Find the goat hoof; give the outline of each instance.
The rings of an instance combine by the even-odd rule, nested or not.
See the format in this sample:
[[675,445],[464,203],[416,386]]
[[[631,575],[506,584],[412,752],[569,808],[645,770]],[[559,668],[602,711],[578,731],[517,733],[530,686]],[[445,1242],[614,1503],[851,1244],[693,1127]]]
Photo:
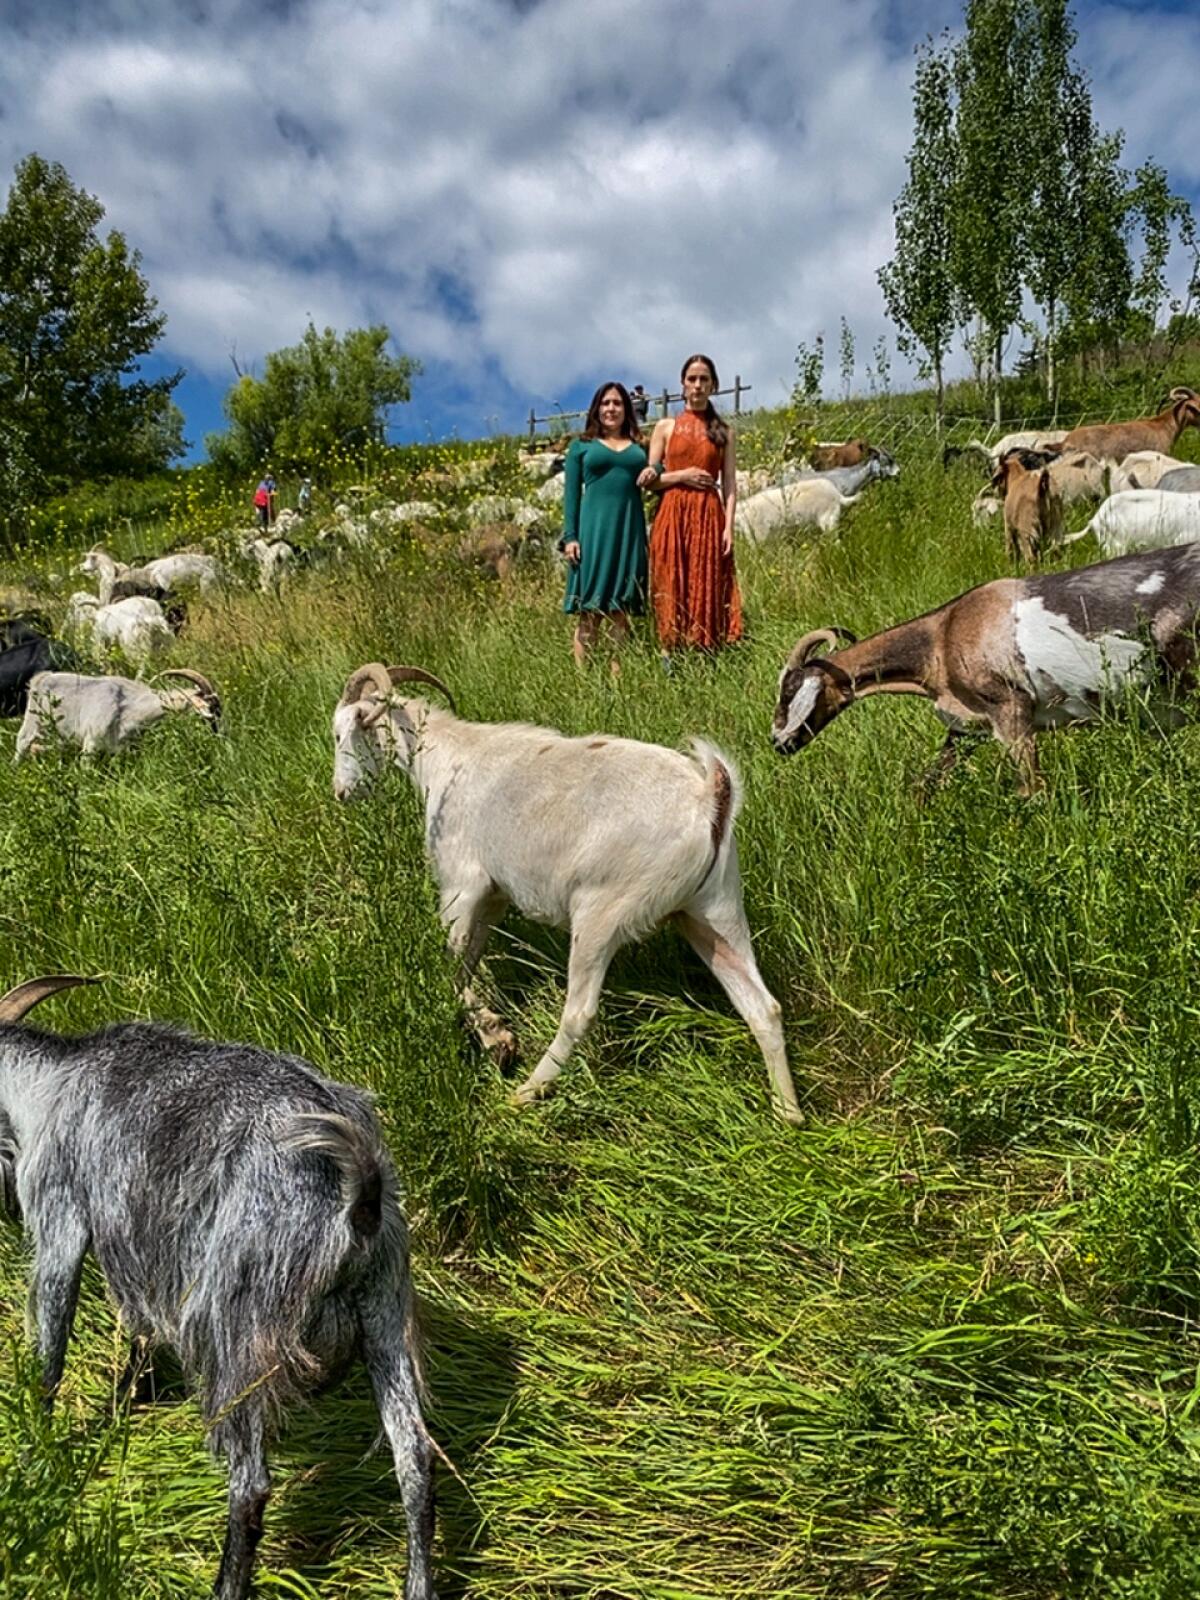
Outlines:
[[806,1121],[803,1111],[797,1106],[786,1106],[775,1104],[773,1108],[776,1117],[781,1121],[793,1126],[803,1126]]

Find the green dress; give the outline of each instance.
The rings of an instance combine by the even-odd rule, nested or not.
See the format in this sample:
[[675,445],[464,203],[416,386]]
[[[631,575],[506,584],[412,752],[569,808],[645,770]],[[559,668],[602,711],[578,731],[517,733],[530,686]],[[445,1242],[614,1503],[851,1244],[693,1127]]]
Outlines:
[[558,548],[575,539],[580,543],[580,561],[569,568],[564,610],[641,614],[645,608],[647,584],[647,535],[642,499],[635,480],[649,462],[644,447],[632,441],[618,452],[596,439],[573,441],[565,461],[564,531]]

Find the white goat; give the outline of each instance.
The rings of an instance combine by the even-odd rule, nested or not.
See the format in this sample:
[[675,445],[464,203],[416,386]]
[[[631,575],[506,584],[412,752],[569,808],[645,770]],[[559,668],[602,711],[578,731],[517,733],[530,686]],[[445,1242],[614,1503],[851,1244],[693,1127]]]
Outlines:
[[736,506],[735,528],[754,543],[761,543],[785,527],[816,527],[822,532],[831,532],[836,528],[844,508],[855,503],[859,497],[843,495],[835,486],[819,478],[798,480],[792,485],[769,488],[751,496]]
[[84,556],[77,570],[97,577],[101,603],[108,603],[115,589],[122,584],[139,583],[166,591],[185,585],[195,585],[204,593],[226,584],[228,576],[218,559],[202,552],[176,552],[152,559],[137,567],[118,562],[102,549],[96,546]]
[[131,662],[144,663],[168,647],[174,636],[161,605],[149,597],[134,596],[104,605],[96,596],[80,591],[69,598],[65,625],[68,631],[89,636],[93,646],[102,650],[118,647]]
[[50,736],[80,747],[84,754],[113,753],[170,712],[190,711],[204,717],[216,731],[221,711],[219,696],[208,679],[188,668],[167,669],[161,676],[183,678],[192,688],[156,689],[141,681],[118,676],[85,676],[68,672],[44,672],[36,674],[30,683],[25,716],[17,736],[15,760],[37,752]]
[[1063,541],[1069,545],[1093,533],[1103,556],[1110,558],[1137,551],[1178,545],[1200,540],[1200,494],[1183,494],[1155,489],[1121,491],[1104,502],[1084,529]]
[[515,1095],[522,1105],[544,1093],[594,1019],[608,966],[618,949],[672,917],[750,1026],[765,1056],[775,1110],[787,1121],[801,1116],[787,1062],[778,1004],[758,973],[746,919],[732,825],[740,804],[740,788],[730,763],[714,747],[697,741],[692,755],[617,737],[565,737],[555,730],[525,725],[470,723],[419,698],[396,698],[393,686],[410,681],[431,684],[450,698],[444,684],[423,669],[371,663],[352,674],[334,713],[334,793],[343,801],[388,764],[404,770],[425,801],[427,844],[452,951],[462,959],[463,997],[486,1045],[504,1055],[516,1044],[496,1015],[481,1008],[468,986],[490,931],[510,904],[532,919],[571,930],[567,998],[555,1039]]
[[260,589],[265,593],[277,590],[297,556],[297,548],[284,538],[266,539],[260,536],[242,540],[240,549],[243,556],[254,563],[258,572]]
[[1167,473],[1190,465],[1167,454],[1157,451],[1139,451],[1126,456],[1121,463],[1112,467],[1110,471],[1110,492],[1115,493],[1131,489],[1153,489],[1159,487],[1161,480]]

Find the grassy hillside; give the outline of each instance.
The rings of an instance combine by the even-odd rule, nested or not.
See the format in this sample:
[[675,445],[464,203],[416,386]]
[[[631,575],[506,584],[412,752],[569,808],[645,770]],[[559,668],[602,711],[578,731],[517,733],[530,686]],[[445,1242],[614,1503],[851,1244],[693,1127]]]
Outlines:
[[[428,1349],[431,1424],[456,1471],[440,1470],[439,1575],[446,1596],[685,1600],[862,1596],[1185,1600],[1200,1588],[1200,1158],[1199,1154],[1200,726],[1166,738],[1119,723],[1043,741],[1044,798],[1021,802],[1006,762],[987,744],[923,806],[914,785],[941,738],[927,706],[881,697],[857,708],[789,763],[767,739],[778,666],[799,631],[833,622],[865,633],[1003,571],[1001,535],[970,525],[976,478],[915,455],[847,515],[838,538],[789,539],[740,557],[751,638],[739,649],[664,676],[646,633],[619,678],[573,671],[557,573],[533,561],[502,587],[454,563],[455,515],[432,553],[394,535],[386,559],[301,575],[279,600],[242,590],[195,610],[174,658],[212,675],[228,707],[221,739],[182,719],[153,731],[138,752],[89,767],[68,756],[12,767],[13,723],[0,732],[0,983],[61,967],[109,974],[104,986],[46,1005],[40,1020],[72,1029],[143,1015],[291,1050],[375,1091],[408,1194]],[[374,657],[421,662],[447,679],[465,715],[627,734],[670,744],[704,733],[735,757],[747,785],[739,831],[747,904],[765,977],[781,1000],[808,1125],[786,1129],[770,1117],[761,1059],[747,1031],[681,941],[666,932],[618,958],[597,1026],[545,1105],[520,1113],[461,1025],[422,855],[419,805],[398,775],[360,805],[332,799],[329,716],[347,671]],[[0,1228],[0,1595],[202,1597],[217,1566],[225,1492],[188,1399],[111,1415],[121,1340],[97,1274],[88,1272],[60,1410],[43,1421],[23,1333],[24,1248]],[[300,1417],[279,1448],[257,1587],[263,1595],[399,1597],[403,1517],[364,1382],[357,1378]],[[490,979],[532,1057],[551,1035],[564,990],[566,939],[513,918],[495,940]],[[453,462],[395,461],[390,495],[464,499]],[[186,514],[124,533],[142,548],[188,527]],[[62,550],[50,549],[37,570],[66,576]]]

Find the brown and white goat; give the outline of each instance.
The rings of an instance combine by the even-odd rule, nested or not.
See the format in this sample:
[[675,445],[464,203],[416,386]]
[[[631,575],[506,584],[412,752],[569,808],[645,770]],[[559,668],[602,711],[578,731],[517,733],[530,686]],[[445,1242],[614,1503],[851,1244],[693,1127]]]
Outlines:
[[1153,451],[1170,454],[1183,431],[1190,426],[1200,426],[1200,398],[1194,389],[1180,386],[1171,390],[1167,405],[1159,414],[1123,422],[1086,425],[1071,430],[1063,441],[1062,451],[1084,450],[1097,457],[1119,464],[1132,452]]
[[[1200,619],[1200,542],[1121,557],[1072,571],[990,581],[919,617],[859,641],[842,630],[822,629],[806,634],[796,644],[781,674],[771,736],[778,753],[789,756],[805,746],[834,718],[858,700],[879,693],[919,695],[931,700],[950,730],[936,770],[944,774],[954,764],[961,735],[973,726],[989,728],[1018,764],[1025,794],[1039,783],[1033,736],[1039,731],[1090,721],[1127,687],[1157,689],[1171,721],[1171,694],[1194,687],[1195,630]],[[819,646],[836,653],[813,656]]]
[[1022,465],[1018,452],[1006,456],[999,464],[992,480],[992,487],[1002,496],[1006,553],[1011,561],[1019,559],[1032,566],[1037,564],[1042,550],[1062,538],[1063,532],[1062,498],[1053,481],[1051,469],[1045,466],[1031,470]]

